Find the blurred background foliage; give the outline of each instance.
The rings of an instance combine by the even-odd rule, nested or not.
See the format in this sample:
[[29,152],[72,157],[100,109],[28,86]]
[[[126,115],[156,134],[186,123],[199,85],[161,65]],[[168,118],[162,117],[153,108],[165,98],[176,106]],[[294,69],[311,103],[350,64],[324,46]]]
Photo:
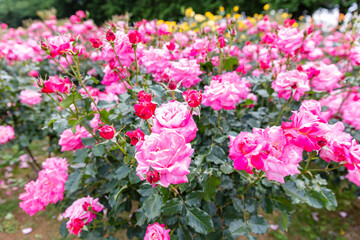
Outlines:
[[184,10],[189,7],[192,7],[196,13],[205,13],[207,10],[215,14],[221,6],[225,7],[225,11],[231,11],[232,7],[236,5],[240,7],[240,12],[244,12],[248,15],[261,12],[264,4],[269,3],[272,9],[286,9],[295,16],[299,16],[303,14],[311,14],[320,7],[331,8],[338,5],[341,12],[345,12],[348,7],[358,0],[177,0],[175,1],[167,0],[73,0],[0,0],[0,22],[5,22],[11,27],[16,27],[21,25],[23,20],[30,18],[37,18],[36,12],[39,10],[49,9],[53,7],[57,9],[57,18],[69,17],[78,10],[87,10],[90,14],[90,18],[94,19],[98,25],[111,18],[112,15],[119,15],[127,12],[131,13],[131,21],[146,19],[150,20],[154,18],[168,20],[178,20],[183,17]]

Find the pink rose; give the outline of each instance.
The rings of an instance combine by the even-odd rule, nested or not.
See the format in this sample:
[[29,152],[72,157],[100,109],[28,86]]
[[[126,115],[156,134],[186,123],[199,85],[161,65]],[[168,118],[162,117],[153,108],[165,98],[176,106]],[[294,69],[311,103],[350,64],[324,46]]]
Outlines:
[[346,177],[349,181],[354,183],[355,184],[359,187],[360,187],[360,170],[357,166],[354,170],[348,170],[348,175],[347,173]]
[[301,96],[303,96],[306,92],[310,90],[309,82],[308,78],[306,74],[297,70],[290,70],[292,71],[283,72],[278,74],[277,78],[272,82],[272,87],[274,91],[278,93],[278,98],[283,98],[287,100],[292,96],[295,100],[299,101]]
[[73,133],[71,129],[67,129],[60,135],[59,144],[61,147],[61,151],[74,151],[85,147],[81,140],[83,138],[88,138],[92,136],[84,127],[78,125],[77,127],[76,125],[76,130],[75,134]]
[[170,234],[169,236],[170,229],[165,229],[165,224],[160,224],[156,222],[152,225],[150,224],[148,225],[144,239],[145,240],[170,240]]
[[2,125],[4,126],[0,126],[0,145],[4,144],[10,141],[10,140],[15,138],[15,133],[13,127],[9,125]]
[[305,151],[310,152],[314,150],[319,150],[321,147],[318,142],[328,132],[328,128],[326,124],[321,122],[318,117],[309,112],[305,111],[298,112],[294,111],[292,116],[290,118],[291,122],[283,122],[282,127],[284,131],[287,138],[293,143],[297,146],[302,147]]
[[244,100],[246,99],[250,90],[249,86],[250,86],[249,82],[239,77],[236,72],[230,72],[214,77],[211,81],[209,86],[205,86],[205,90],[203,94],[203,105],[212,107],[214,110],[218,110],[223,109],[228,110],[235,109],[237,104],[243,99]]
[[184,137],[187,143],[192,141],[196,137],[196,133],[198,129],[187,106],[177,101],[172,101],[168,103],[163,104],[155,110],[155,115],[153,120],[153,124],[152,131],[155,133],[160,133],[167,129],[173,130],[175,131]]
[[314,115],[318,116],[321,121],[325,123],[327,123],[330,118],[331,113],[329,111],[323,112],[321,110],[321,103],[318,101],[311,99],[309,100],[304,100],[301,104],[299,111],[306,111],[310,112]]
[[302,45],[304,40],[304,36],[303,31],[299,32],[297,28],[288,27],[286,28],[284,27],[279,30],[278,34],[278,38],[276,43],[280,50],[286,53],[290,54],[294,54]]
[[44,81],[44,86],[41,91],[43,93],[54,93],[58,92],[65,93],[69,93],[72,86],[72,85],[70,82],[69,78],[61,78],[56,75],[54,76],[50,76],[49,79]]
[[186,175],[190,173],[189,168],[191,160],[191,156],[194,151],[189,143],[186,143],[185,138],[181,135],[174,131],[168,130],[163,130],[160,134],[154,133],[148,136],[145,136],[145,140],[143,141],[141,146],[137,147],[138,151],[135,155],[138,165],[136,169],[138,175],[143,181],[147,176],[147,172],[152,171],[156,171],[160,176],[160,180],[158,183],[167,188],[171,184],[176,184],[188,182]]
[[326,64],[321,62],[319,66],[315,66],[316,69],[320,71],[320,73],[311,80],[311,85],[315,90],[320,91],[327,91],[329,92],[341,86],[339,83],[342,77],[342,73],[339,70],[336,65],[333,64],[329,65]]
[[30,105],[31,106],[38,104],[42,101],[41,94],[35,91],[29,90],[24,90],[22,91],[21,91],[19,96],[20,100],[21,103],[25,103]]
[[171,62],[171,66],[169,71],[167,73],[171,79],[178,83],[181,82],[181,85],[186,88],[189,88],[195,85],[202,80],[198,77],[203,73],[200,69],[200,65],[198,64],[196,60],[191,60],[183,58],[176,62]]
[[[68,218],[69,218],[69,220],[66,224],[66,226],[71,234],[75,234],[75,235],[81,232],[83,226],[88,224],[94,219],[96,219],[96,213],[101,211],[105,208],[104,207],[103,205],[99,203],[97,198],[93,199],[92,197],[88,196],[76,200],[71,206],[67,208],[65,212],[63,213],[63,217]],[[80,221],[81,220],[84,224],[81,224]]]

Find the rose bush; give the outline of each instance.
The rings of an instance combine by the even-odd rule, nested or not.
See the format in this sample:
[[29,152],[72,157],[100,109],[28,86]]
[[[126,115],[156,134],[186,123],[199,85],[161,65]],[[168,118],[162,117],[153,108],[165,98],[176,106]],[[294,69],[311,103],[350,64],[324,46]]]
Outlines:
[[276,210],[281,216],[279,224],[282,230],[287,230],[296,204],[307,204],[312,207],[333,210],[337,207],[336,195],[326,183],[332,183],[332,175],[359,185],[360,171],[359,118],[355,108],[360,104],[358,47],[360,36],[358,32],[359,19],[353,15],[351,32],[346,24],[330,32],[322,31],[320,26],[288,18],[283,14],[258,15],[248,18],[236,13],[224,16],[208,13],[204,15],[188,14],[193,10],[189,9],[182,23],[143,20],[130,25],[125,18],[118,17],[99,28],[82,12],[60,22],[51,14],[41,21],[33,21],[25,28],[2,30],[0,55],[2,60],[1,85],[0,145],[16,144],[31,154],[29,143],[37,139],[48,139],[51,144],[49,150],[54,156],[67,151],[69,158],[51,157],[41,164],[29,160],[37,176],[25,186],[25,192],[20,195],[20,207],[31,216],[45,209],[48,204],[56,204],[62,211],[65,218],[60,229],[62,235],[73,234],[83,239],[112,239],[115,231],[125,229],[129,239],[234,239],[243,235],[254,240],[253,234],[266,234],[269,225],[261,213],[273,214]]

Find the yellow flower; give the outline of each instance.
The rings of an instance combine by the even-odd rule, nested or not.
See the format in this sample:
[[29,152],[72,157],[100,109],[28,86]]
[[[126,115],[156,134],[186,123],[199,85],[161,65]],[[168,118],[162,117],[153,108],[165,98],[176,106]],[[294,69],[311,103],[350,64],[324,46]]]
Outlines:
[[235,19],[241,18],[240,17],[241,15],[240,14],[236,14],[234,15]]
[[225,10],[223,6],[220,6],[219,9],[220,12],[223,12]]
[[288,16],[289,15],[285,12],[281,14],[282,19],[283,18],[287,18]]
[[291,26],[295,28],[298,27],[298,23],[296,22]]
[[160,25],[164,23],[164,20],[158,20],[157,23],[157,25]]
[[299,19],[301,22],[304,18],[304,16],[300,16]]
[[263,7],[263,8],[265,11],[269,10],[270,6],[270,4],[265,4]]
[[233,9],[234,12],[238,12],[239,10],[239,6],[234,6]]
[[211,12],[207,12],[206,11],[205,16],[210,19],[214,18],[214,16]]
[[185,11],[185,16],[188,17],[192,17],[196,14],[195,13],[191,7],[189,9],[188,7]]
[[201,22],[202,22],[206,20],[206,17],[203,15],[199,14],[195,14],[194,19],[196,20],[194,21]]
[[231,18],[231,14],[228,13],[226,16],[226,18]]
[[246,39],[246,35],[243,34],[239,37],[242,39]]

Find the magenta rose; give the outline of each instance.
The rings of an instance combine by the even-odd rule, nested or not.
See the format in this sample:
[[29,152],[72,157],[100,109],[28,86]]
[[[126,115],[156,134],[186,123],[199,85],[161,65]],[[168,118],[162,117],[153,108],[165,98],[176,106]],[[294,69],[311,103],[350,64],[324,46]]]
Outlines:
[[31,106],[38,104],[42,101],[41,94],[35,91],[29,90],[24,90],[22,91],[21,91],[19,96],[21,104],[22,103],[23,103],[27,104]]
[[287,27],[287,28],[284,27],[279,30],[278,34],[278,38],[276,44],[280,50],[286,53],[290,54],[294,54],[296,50],[300,49],[302,45],[304,40],[304,36],[303,31],[300,31],[296,28]]
[[192,141],[196,137],[196,133],[198,129],[187,106],[177,101],[172,101],[162,105],[155,110],[155,115],[153,120],[153,124],[152,131],[155,133],[161,133],[163,130],[168,129],[173,130],[182,135],[185,139],[187,143]]
[[292,70],[290,71],[284,72],[279,74],[276,79],[272,82],[272,87],[274,91],[278,93],[278,98],[283,98],[287,100],[292,96],[296,101],[299,101],[301,96],[303,96],[306,92],[310,90],[309,82],[307,74],[303,72],[301,72],[297,70]]
[[143,141],[141,146],[137,147],[138,151],[135,156],[138,164],[137,169],[136,167],[137,175],[143,180],[147,179],[149,170],[154,176],[154,172],[156,172],[160,175],[160,179],[158,183],[167,188],[171,184],[178,184],[188,182],[186,175],[190,173],[189,168],[191,160],[191,156],[194,151],[189,143],[186,143],[185,138],[181,135],[174,131],[168,130],[163,130],[160,134],[154,133],[148,136],[145,136],[145,140]]
[[153,225],[149,224],[145,235],[144,240],[170,240],[170,234],[169,236],[170,229],[165,229],[165,224],[160,224],[156,222]]

